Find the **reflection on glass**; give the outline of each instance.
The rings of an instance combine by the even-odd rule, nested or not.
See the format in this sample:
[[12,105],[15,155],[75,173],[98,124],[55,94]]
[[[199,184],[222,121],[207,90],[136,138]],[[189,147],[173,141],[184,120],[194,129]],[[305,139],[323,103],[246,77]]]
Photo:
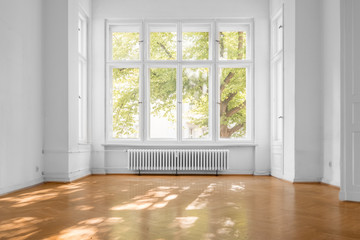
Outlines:
[[112,74],[112,98],[113,106],[112,110],[113,114],[112,116],[113,138],[139,138],[139,72],[139,68],[114,68]]
[[209,70],[208,68],[184,68],[182,76],[183,76],[183,90],[182,113],[182,134],[184,139],[202,139],[209,138]]
[[177,134],[176,133],[176,68],[151,68],[150,71],[150,138],[176,138]]
[[222,68],[220,72],[220,138],[228,139],[243,138],[246,136],[246,68]]

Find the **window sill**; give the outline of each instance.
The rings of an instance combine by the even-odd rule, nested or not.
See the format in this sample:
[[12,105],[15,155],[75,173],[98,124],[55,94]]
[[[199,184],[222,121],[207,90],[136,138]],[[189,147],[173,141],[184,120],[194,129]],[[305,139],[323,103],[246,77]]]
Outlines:
[[254,147],[258,146],[258,144],[249,142],[250,143],[232,143],[234,142],[229,143],[225,142],[209,143],[198,143],[190,142],[188,143],[108,143],[102,144],[102,146],[107,147],[158,147],[156,148],[165,147],[177,147],[175,148],[182,147],[232,147]]

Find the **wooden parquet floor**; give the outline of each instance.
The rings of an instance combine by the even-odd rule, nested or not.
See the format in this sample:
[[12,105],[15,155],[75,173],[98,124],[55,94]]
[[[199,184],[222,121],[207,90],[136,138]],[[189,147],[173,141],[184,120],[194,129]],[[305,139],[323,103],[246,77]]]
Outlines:
[[213,239],[228,240],[241,239],[257,239],[262,240],[277,239],[315,239],[334,240],[360,239],[360,203],[342,202],[338,200],[338,189],[323,184],[293,184],[270,177],[245,176],[157,176],[108,175],[104,176],[91,176],[69,184],[47,183],[0,197],[0,239],[108,239],[145,240],[184,239],[188,240]]

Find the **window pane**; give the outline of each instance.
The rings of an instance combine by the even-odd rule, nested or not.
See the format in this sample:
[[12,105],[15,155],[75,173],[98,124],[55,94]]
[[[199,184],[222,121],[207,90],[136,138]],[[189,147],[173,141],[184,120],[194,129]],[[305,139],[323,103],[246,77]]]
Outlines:
[[184,139],[204,139],[209,138],[209,70],[208,68],[183,68],[183,90],[182,113],[182,133]]
[[183,56],[182,56],[184,60],[205,60],[209,59],[209,32],[183,32],[182,49],[183,47]]
[[176,133],[176,120],[177,116],[176,111],[176,68],[151,68],[150,71],[150,138],[176,138],[177,134]]
[[156,31],[159,28],[154,28],[155,31],[150,33],[150,59],[153,60],[176,60],[177,56],[176,51],[177,53],[177,37],[176,28],[172,31],[166,32],[160,31]]
[[246,72],[246,68],[222,68],[220,72],[220,138],[228,139],[241,138],[246,137]]
[[140,58],[140,48],[139,46],[140,36],[139,32],[113,32],[112,35],[112,56],[113,60],[139,60]]
[[112,121],[113,127],[113,138],[139,138],[139,75],[139,68],[114,68],[112,74],[113,79],[112,81],[113,89],[112,87],[113,113],[113,117]]
[[244,32],[238,31],[240,32],[232,31],[221,31],[219,37],[219,46],[220,54],[219,52],[220,60],[242,60],[246,59],[246,32]]

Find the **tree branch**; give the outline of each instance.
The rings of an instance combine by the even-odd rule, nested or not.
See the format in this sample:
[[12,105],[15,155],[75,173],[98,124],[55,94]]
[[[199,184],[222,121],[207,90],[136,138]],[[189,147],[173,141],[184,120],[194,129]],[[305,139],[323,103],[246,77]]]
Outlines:
[[237,125],[230,129],[229,129],[228,133],[229,131],[230,136],[235,132],[239,130],[243,127],[243,124],[237,124]]
[[243,47],[244,38],[243,40],[243,34],[242,32],[238,32],[238,58],[236,59],[241,60],[242,58],[242,54],[241,50]]
[[230,117],[238,112],[245,107],[246,107],[246,101],[244,101],[241,105],[241,106],[236,107],[230,110],[231,111],[226,111],[226,117]]
[[162,43],[158,42],[156,43],[159,44],[162,49],[163,47],[163,49],[167,55],[168,55],[170,59],[173,59],[173,56],[172,55],[166,48]]
[[220,89],[221,94],[222,92],[225,88],[225,85],[229,83],[232,77],[233,78],[235,74],[236,73],[230,72],[229,73],[224,80],[224,84],[221,84]]
[[228,98],[223,101],[226,105],[227,104],[235,97],[238,92],[234,92],[236,93],[231,93],[228,97]]

